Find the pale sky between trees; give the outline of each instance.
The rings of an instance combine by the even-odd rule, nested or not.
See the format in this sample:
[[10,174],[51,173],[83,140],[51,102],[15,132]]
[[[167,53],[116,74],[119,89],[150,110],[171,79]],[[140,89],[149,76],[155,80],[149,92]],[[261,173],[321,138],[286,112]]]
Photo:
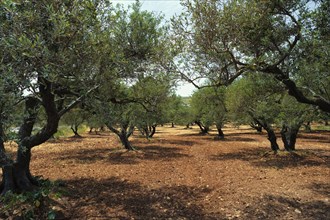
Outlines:
[[[181,13],[182,9],[182,7],[180,4],[180,0],[139,0],[142,4],[142,9],[145,10],[152,11],[156,13],[160,13],[164,14],[165,18],[165,20],[170,20],[170,18]],[[185,97],[190,96],[195,88],[194,86],[188,83],[181,83],[181,85],[177,87],[176,93],[181,96]],[[129,5],[135,2],[135,0],[113,0],[111,1],[115,4],[119,3],[125,5]]]

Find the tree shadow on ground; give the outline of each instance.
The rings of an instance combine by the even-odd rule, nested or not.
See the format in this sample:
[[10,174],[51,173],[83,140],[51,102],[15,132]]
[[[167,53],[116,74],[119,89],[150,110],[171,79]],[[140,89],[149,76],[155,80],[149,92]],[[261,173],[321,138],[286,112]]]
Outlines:
[[110,150],[108,149],[101,148],[85,149],[76,148],[76,149],[71,150],[67,150],[65,155],[57,157],[56,159],[59,160],[73,160],[78,163],[93,163],[97,161],[103,160],[107,158],[107,154],[108,154]]
[[142,150],[133,151],[129,151],[122,149],[107,149],[103,148],[83,149],[78,149],[67,151],[66,155],[57,157],[58,160],[73,160],[78,163],[94,163],[98,161],[104,161],[108,162],[112,164],[135,164],[139,163],[144,160],[157,160],[161,161],[175,159],[185,157],[189,157],[189,155],[181,153],[182,149],[173,147],[164,147],[156,145],[151,145],[153,146],[149,146],[138,148]]
[[109,154],[108,155],[108,162],[114,164],[135,164],[140,163],[140,162],[145,160],[162,161],[167,161],[180,158],[187,157],[191,157],[187,154],[181,153],[182,149],[174,147],[165,147],[157,145],[148,145],[150,146],[138,147],[137,146],[138,151],[114,151]]
[[[253,138],[240,137],[236,136],[230,137],[225,136],[224,139],[221,139],[217,141],[228,142],[254,142],[258,140]],[[212,141],[213,140],[217,140],[215,139],[214,138],[217,137],[217,135],[213,135],[213,137]]]
[[54,139],[50,139],[46,142],[49,144],[54,145],[66,143],[79,143],[83,141],[84,141],[85,137],[75,138],[70,137],[66,138]]
[[160,140],[159,143],[163,143],[175,145],[190,146],[191,146],[197,143],[198,142],[192,141],[180,140],[176,140],[170,139],[172,140]]
[[[316,192],[321,195],[328,197],[330,196],[330,184],[318,183],[312,183],[310,187],[310,189]],[[329,210],[330,212],[330,209]]]
[[134,145],[140,144],[144,145],[145,144],[151,144],[149,143],[156,144],[156,143],[163,144],[181,145],[183,146],[191,146],[197,143],[196,141],[177,140],[170,139],[170,140],[154,138],[149,141],[138,139],[136,139],[130,142]]
[[186,186],[171,186],[154,189],[151,189],[136,182],[130,182],[114,177],[107,179],[98,181],[93,179],[88,179],[70,180],[66,182],[69,188],[69,200],[75,204],[72,210],[73,212],[71,218],[78,219],[138,219],[215,219],[225,219],[221,213],[209,213],[205,212],[204,207],[196,202],[201,198],[212,191],[207,188],[197,188]]
[[289,198],[282,196],[266,195],[261,198],[253,204],[251,204],[243,210],[243,216],[241,216],[241,219],[269,219],[273,220],[292,219],[301,219],[305,220],[322,219],[330,219],[330,205],[323,201],[318,200],[308,201],[302,201],[298,198]]
[[[316,132],[306,133],[302,133],[298,134],[298,136],[299,140],[304,141],[312,142],[329,143],[330,145],[330,132],[327,132],[323,131],[321,132]],[[320,134],[322,135],[319,135]]]
[[246,149],[241,151],[230,153],[219,153],[221,154],[211,156],[211,160],[239,160],[248,162],[254,166],[266,168],[272,168],[283,169],[292,167],[305,166],[321,166],[330,167],[330,159],[329,155],[330,151],[322,150],[318,150],[308,151],[302,150],[290,153],[282,151],[275,155],[272,151],[268,151],[264,149]]

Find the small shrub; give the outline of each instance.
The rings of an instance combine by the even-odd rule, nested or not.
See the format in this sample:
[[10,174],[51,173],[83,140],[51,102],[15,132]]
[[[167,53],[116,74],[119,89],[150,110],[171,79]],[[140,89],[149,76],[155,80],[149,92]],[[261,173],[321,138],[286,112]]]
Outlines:
[[56,201],[60,199],[63,192],[61,192],[59,187],[59,183],[46,180],[43,180],[39,188],[31,192],[25,192],[20,194],[16,194],[11,192],[6,193],[4,196],[0,197],[0,219],[19,218],[31,220],[34,219],[55,219],[57,212],[56,208],[55,210]]

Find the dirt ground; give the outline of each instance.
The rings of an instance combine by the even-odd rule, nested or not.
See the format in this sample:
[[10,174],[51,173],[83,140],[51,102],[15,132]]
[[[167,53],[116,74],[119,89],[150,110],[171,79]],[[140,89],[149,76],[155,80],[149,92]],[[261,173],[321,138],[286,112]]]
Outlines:
[[61,204],[66,219],[232,219],[330,219],[330,132],[300,133],[297,145],[297,152],[293,154],[282,152],[275,156],[271,151],[265,134],[258,134],[253,130],[246,128],[236,129],[228,127],[224,129],[226,136],[225,140],[214,140],[215,134],[199,136],[197,127],[192,129],[159,127],[154,139],[150,140],[135,136],[131,139],[138,152],[128,152],[123,150],[115,135],[108,133],[97,135],[84,134],[82,139],[66,138],[46,143],[34,149],[31,168],[33,173],[54,180],[62,180],[68,194],[62,198]]

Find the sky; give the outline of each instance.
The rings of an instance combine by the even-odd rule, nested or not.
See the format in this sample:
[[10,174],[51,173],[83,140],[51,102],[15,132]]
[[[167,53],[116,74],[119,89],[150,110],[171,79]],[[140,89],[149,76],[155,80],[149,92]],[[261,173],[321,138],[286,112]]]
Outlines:
[[[157,13],[161,13],[164,15],[164,19],[168,20],[172,17],[180,14],[183,8],[180,4],[180,0],[139,0],[142,4],[142,9],[144,10],[151,11]],[[195,88],[192,84],[183,82],[178,86],[176,90],[177,95],[179,95],[185,97],[191,96],[191,95],[195,89]],[[127,6],[135,2],[135,0],[113,0],[111,1],[115,4],[119,3],[125,5],[123,6]]]

